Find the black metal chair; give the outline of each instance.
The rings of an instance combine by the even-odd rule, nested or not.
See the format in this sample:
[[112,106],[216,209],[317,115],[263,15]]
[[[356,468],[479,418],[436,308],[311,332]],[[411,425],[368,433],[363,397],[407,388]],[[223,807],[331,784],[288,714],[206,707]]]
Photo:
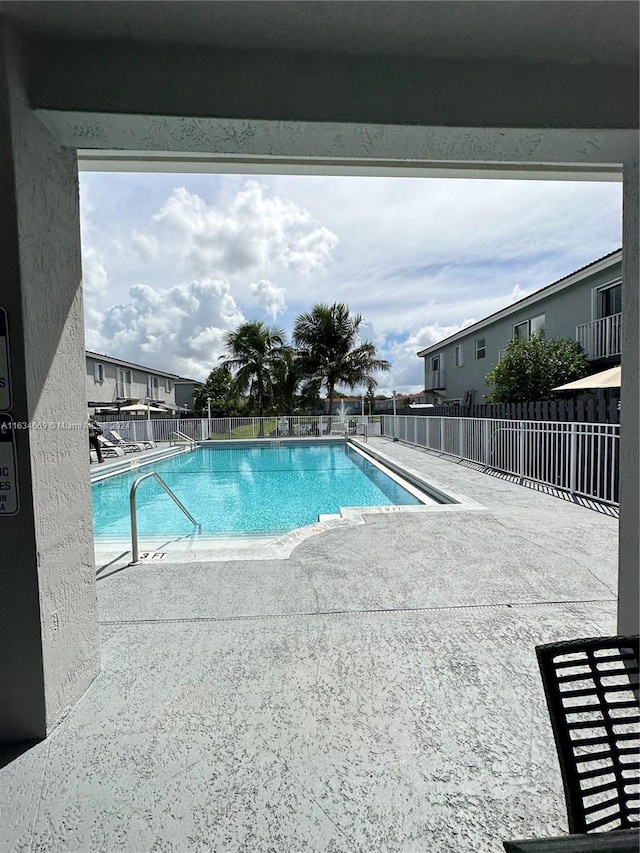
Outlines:
[[639,641],[637,635],[574,640],[538,646],[536,651],[551,720],[562,776],[568,815],[569,832],[573,834],[640,827],[640,708],[638,694],[638,661]]

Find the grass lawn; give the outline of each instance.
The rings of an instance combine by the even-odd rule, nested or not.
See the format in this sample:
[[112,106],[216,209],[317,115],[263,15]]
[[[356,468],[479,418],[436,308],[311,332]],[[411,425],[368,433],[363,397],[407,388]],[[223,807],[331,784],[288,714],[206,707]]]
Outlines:
[[[209,440],[249,439],[254,438],[258,436],[258,427],[251,424],[247,424],[232,429],[230,434],[227,430],[223,433],[214,433],[209,436]],[[269,436],[270,432],[276,428],[277,424],[277,419],[264,421],[264,435]]]

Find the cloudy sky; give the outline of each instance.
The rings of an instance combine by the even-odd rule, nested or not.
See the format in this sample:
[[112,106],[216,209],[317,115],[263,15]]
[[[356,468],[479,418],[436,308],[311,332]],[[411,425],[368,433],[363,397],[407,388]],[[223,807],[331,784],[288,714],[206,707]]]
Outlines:
[[416,352],[621,246],[621,184],[602,183],[392,178],[81,173],[81,201],[86,343],[88,349],[195,379],[204,380],[224,350],[223,335],[245,320],[258,319],[290,332],[296,315],[318,303],[344,302],[363,317],[362,332],[392,364],[392,372],[379,375],[379,391],[416,392],[423,387],[423,363]]

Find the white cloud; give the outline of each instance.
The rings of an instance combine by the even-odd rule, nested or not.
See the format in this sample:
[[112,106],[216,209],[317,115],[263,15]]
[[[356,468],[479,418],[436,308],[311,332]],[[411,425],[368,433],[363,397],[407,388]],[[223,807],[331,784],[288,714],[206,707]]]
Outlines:
[[264,271],[279,267],[288,268],[307,275],[325,266],[330,259],[337,240],[336,235],[315,221],[308,211],[286,199],[266,195],[264,186],[254,181],[248,181],[234,197],[226,210],[207,204],[202,198],[183,187],[176,189],[164,203],[153,219],[164,232],[166,240],[173,240],[183,264],[198,275],[224,274],[229,276],[258,269]]
[[94,351],[98,350],[101,342],[99,328],[102,322],[104,309],[109,302],[110,296],[110,282],[103,259],[97,251],[89,246],[83,251],[82,264],[83,275],[82,280],[85,323],[85,341],[87,349]]
[[278,314],[283,312],[286,308],[285,296],[286,294],[286,289],[277,287],[266,280],[260,280],[259,282],[250,284],[249,289],[254,296],[257,303],[275,320]]
[[132,236],[132,242],[135,249],[143,261],[151,261],[158,257],[159,243],[156,237],[151,234],[134,230]]
[[93,228],[93,218],[96,211],[95,207],[91,200],[91,190],[89,182],[80,180],[79,187],[79,203],[80,221],[81,237],[83,244],[86,240],[90,239]]
[[129,290],[130,302],[114,304],[106,311],[99,329],[101,351],[171,372],[179,373],[197,379],[204,379],[224,350],[224,334],[245,320],[231,295],[228,282],[203,278],[165,290],[158,290],[146,285],[136,285]]
[[109,280],[103,257],[94,249],[89,246],[83,252],[82,260],[83,284],[83,289],[86,297],[95,298],[108,298]]

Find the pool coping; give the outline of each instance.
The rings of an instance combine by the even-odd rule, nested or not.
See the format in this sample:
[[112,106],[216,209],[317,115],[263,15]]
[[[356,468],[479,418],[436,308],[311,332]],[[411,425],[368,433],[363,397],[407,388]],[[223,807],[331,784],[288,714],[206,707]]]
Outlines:
[[157,448],[147,451],[127,454],[123,457],[119,457],[112,462],[104,463],[101,467],[90,472],[90,480],[91,484],[107,479],[118,474],[148,465],[186,452],[191,452],[196,446],[192,444],[188,446],[175,446]]
[[469,497],[460,493],[451,492],[449,488],[435,482],[431,478],[427,481],[419,471],[398,463],[385,453],[376,448],[372,448],[366,440],[360,440],[350,436],[349,443],[367,455],[377,460],[386,468],[398,474],[403,479],[416,485],[418,489],[430,496],[440,504],[453,504],[470,509],[478,509],[483,508]]

